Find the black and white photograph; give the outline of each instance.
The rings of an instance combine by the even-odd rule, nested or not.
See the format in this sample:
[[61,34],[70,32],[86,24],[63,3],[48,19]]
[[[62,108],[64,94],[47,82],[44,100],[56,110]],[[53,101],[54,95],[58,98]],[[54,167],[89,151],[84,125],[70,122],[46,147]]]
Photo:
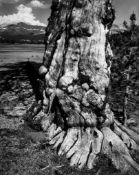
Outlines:
[[139,175],[139,0],[0,0],[0,175]]

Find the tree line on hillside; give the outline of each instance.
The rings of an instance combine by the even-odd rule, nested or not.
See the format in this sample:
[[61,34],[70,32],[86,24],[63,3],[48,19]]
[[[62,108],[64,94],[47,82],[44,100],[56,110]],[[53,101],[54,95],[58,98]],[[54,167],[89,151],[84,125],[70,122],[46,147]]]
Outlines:
[[119,46],[119,47],[123,46],[121,47],[133,47],[139,45],[139,27],[136,23],[136,14],[133,12],[130,16],[130,24],[128,24],[128,22],[124,20],[123,24],[123,28],[125,29],[119,31],[119,32],[112,34],[110,38],[112,47],[114,50],[114,48]]

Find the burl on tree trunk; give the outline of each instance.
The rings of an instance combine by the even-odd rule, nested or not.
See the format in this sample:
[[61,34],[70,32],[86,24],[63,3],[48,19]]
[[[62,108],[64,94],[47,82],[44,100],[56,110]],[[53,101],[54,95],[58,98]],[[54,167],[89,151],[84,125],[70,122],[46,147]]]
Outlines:
[[[51,10],[52,10],[46,30],[45,42],[46,46],[43,63],[39,70],[40,74],[44,79],[44,86],[42,108],[42,117],[38,117],[43,131],[47,133],[49,139],[49,143],[58,149],[58,154],[61,155],[65,154],[67,158],[70,158],[71,165],[78,165],[80,169],[86,165],[91,170],[97,162],[100,155],[106,155],[112,162],[115,167],[125,172],[129,170],[132,166],[139,172],[139,167],[131,157],[129,150],[136,150],[139,148],[135,142],[139,140],[137,135],[114,119],[114,115],[109,106],[107,95],[110,78],[110,69],[112,56],[112,52],[107,37],[111,26],[115,17],[113,8],[110,0],[72,0],[68,1],[64,0],[53,0]],[[37,108],[33,111],[39,111],[41,103],[39,103]]]

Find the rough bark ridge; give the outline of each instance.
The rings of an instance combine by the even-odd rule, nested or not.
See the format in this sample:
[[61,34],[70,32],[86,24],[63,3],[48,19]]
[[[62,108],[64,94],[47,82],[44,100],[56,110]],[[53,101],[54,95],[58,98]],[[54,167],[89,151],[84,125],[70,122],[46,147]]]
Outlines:
[[62,0],[53,0],[52,6],[52,10],[48,25],[46,29],[46,35],[45,37],[46,47],[43,64],[39,69],[40,73],[44,79],[43,103],[43,108],[41,113],[41,117],[34,117],[34,114],[41,109],[40,107],[41,103],[39,102],[38,108],[35,108],[33,115],[33,121],[37,120],[39,119],[42,129],[47,132],[50,144],[54,145],[54,148],[58,148],[58,154],[61,155],[65,154],[67,158],[71,158],[71,165],[78,165],[80,169],[86,165],[91,170],[97,162],[99,155],[103,154],[111,159],[116,168],[126,172],[133,166],[139,172],[139,167],[130,156],[129,150],[138,148],[136,143],[137,135],[126,128],[114,119],[114,115],[110,109],[107,98],[107,93],[109,84],[111,59],[113,55],[109,44],[106,37],[113,22],[114,18],[114,12],[110,0],[72,0],[68,1]]

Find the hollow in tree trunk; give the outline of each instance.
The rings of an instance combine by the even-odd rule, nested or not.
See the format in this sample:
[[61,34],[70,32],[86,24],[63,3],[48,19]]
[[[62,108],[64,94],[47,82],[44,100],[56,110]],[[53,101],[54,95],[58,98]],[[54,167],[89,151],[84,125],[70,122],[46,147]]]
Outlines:
[[[110,77],[110,69],[112,56],[112,52],[107,37],[115,16],[110,0],[72,0],[68,1],[62,0],[53,0],[51,10],[52,10],[51,15],[48,21],[48,25],[46,29],[45,41],[46,47],[42,66],[40,67],[39,71],[44,80],[43,102],[38,104],[38,107],[34,108],[32,123],[36,120],[35,112],[42,110],[39,119],[41,128],[48,134],[49,142],[54,148],[58,148],[58,154],[63,155],[65,154],[67,158],[70,158],[71,166],[76,165],[80,168],[86,166],[91,170],[97,162],[100,155],[106,155],[112,162],[115,167],[125,172],[129,170],[132,166],[139,172],[139,166],[134,161],[130,155],[130,150],[135,150],[138,148],[136,142],[138,139],[137,135],[125,127],[115,120],[114,115],[110,108],[107,96]],[[42,103],[42,109],[40,107]]]

